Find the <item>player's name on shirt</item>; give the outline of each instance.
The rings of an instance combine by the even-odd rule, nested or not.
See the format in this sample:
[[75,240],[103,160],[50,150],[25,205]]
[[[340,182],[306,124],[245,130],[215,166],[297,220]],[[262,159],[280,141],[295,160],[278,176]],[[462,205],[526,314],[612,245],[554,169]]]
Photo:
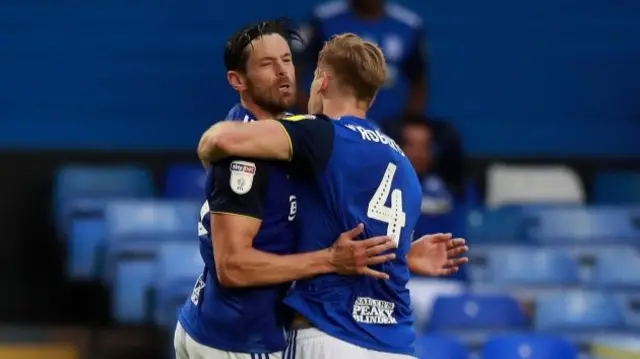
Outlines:
[[349,124],[345,126],[352,130],[360,133],[362,139],[366,141],[374,142],[383,144],[388,146],[399,153],[403,156],[405,155],[399,146],[395,141],[385,134],[379,131],[366,128],[358,125]]

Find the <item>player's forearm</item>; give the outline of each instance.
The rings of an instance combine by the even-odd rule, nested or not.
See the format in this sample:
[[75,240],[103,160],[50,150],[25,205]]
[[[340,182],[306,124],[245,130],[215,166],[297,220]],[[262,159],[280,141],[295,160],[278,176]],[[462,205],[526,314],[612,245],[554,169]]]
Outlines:
[[222,150],[219,144],[220,140],[220,137],[217,133],[220,131],[215,128],[221,124],[216,124],[208,129],[202,136],[199,143],[198,148],[198,156],[201,161],[206,168],[209,164],[227,156]]
[[335,270],[331,264],[331,255],[329,250],[325,250],[289,255],[278,255],[264,252],[251,248],[238,253],[226,259],[218,274],[223,285],[230,287],[241,287],[260,286],[280,284],[302,279],[322,274],[330,273]]
[[227,122],[218,123],[208,130],[202,138],[199,146],[198,153],[201,160],[205,162],[212,162],[228,156],[233,156],[281,160],[289,159],[291,151],[291,145],[288,135],[280,123],[272,120],[262,120],[251,123]]

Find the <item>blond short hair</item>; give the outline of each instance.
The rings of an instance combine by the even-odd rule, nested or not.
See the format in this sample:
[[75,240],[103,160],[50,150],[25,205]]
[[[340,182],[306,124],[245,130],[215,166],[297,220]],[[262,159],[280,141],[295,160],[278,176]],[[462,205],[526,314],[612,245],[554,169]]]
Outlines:
[[333,36],[333,38],[326,42],[319,54],[318,61],[318,68],[328,67],[332,69],[334,74],[338,79],[341,84],[350,88],[358,100],[371,102],[379,90],[385,82],[387,78],[387,70],[385,58],[380,48],[376,45],[363,39],[352,33],[346,33]]

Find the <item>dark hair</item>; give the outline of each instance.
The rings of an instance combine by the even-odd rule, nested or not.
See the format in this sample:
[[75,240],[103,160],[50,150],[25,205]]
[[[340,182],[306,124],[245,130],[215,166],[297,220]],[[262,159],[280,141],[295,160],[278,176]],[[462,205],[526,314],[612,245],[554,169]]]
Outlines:
[[234,33],[229,39],[226,44],[224,54],[224,61],[227,71],[238,71],[242,72],[246,71],[246,62],[248,58],[246,48],[250,45],[252,41],[264,35],[275,34],[281,35],[290,45],[293,40],[303,42],[299,32],[293,29],[292,22],[287,18],[279,18],[255,23],[246,26]]
[[397,118],[390,119],[383,122],[383,130],[393,139],[401,146],[404,144],[403,129],[408,126],[419,126],[423,127],[427,129],[432,129],[432,120],[424,116],[411,114],[407,114],[407,115]]

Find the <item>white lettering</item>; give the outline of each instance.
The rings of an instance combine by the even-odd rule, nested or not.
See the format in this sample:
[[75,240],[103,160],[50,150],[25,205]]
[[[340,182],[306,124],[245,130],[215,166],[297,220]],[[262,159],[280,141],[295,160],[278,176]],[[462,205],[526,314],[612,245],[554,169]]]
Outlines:
[[372,141],[376,142],[380,142],[379,138],[375,132],[369,129],[366,130],[366,131],[369,136],[370,137]]
[[385,134],[377,130],[375,131],[359,126],[350,124],[345,127],[360,133],[362,140],[379,143],[386,145],[390,147],[395,151],[399,153],[403,156],[406,156],[399,146],[395,141]]
[[373,299],[374,298],[362,297],[358,297],[354,303],[352,313],[352,317],[358,322],[368,324],[374,324],[387,325],[398,324],[393,314],[395,308],[395,304],[391,302]]
[[297,212],[297,201],[296,196],[292,195],[289,196],[290,209],[289,213],[288,218],[289,221],[293,221],[295,219]]

